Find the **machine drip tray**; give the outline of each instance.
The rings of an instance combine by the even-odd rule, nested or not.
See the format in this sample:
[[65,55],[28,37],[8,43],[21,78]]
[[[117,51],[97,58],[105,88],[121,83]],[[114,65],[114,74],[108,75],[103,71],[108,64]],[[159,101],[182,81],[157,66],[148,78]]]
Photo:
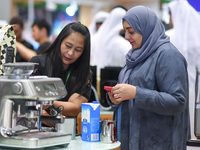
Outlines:
[[187,141],[187,146],[196,146],[200,147],[200,139],[191,139]]
[[[63,135],[62,133],[54,132],[38,132],[34,133],[25,133],[15,136],[11,136],[11,138],[14,138],[21,139],[19,138],[24,139],[37,139],[35,138],[39,139],[43,139],[56,137],[63,136]],[[64,135],[68,135],[66,134],[64,134]],[[70,133],[69,135],[71,135]]]
[[72,134],[66,134],[55,132],[38,132],[34,133],[24,133],[16,136],[11,136],[7,138],[4,137],[0,137],[0,147],[20,148],[23,149],[23,148],[30,149],[36,149],[50,147],[58,146],[61,147],[65,147],[69,144],[71,140]]

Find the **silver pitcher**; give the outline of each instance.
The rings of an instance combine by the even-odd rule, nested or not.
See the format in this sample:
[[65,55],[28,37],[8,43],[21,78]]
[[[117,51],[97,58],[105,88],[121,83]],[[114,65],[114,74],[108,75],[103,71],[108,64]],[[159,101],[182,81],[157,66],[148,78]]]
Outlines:
[[117,132],[116,121],[110,120],[105,120],[101,122],[101,142],[104,143],[112,143],[117,142]]

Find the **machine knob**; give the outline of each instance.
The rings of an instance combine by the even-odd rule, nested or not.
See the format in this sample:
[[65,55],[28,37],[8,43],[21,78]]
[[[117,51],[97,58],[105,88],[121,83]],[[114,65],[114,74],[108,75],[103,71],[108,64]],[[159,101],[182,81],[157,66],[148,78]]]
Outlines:
[[15,94],[21,94],[21,93],[23,89],[23,87],[21,83],[20,82],[16,82],[18,83],[14,83],[12,86],[12,89]]

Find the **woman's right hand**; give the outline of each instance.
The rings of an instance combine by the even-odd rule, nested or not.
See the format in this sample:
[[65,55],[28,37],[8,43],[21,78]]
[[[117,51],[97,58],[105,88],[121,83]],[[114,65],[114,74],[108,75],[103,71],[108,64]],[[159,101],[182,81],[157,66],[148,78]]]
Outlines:
[[117,101],[117,100],[112,93],[111,95],[111,92],[108,92],[108,95],[112,103],[116,105],[120,104],[122,102]]
[[108,93],[109,97],[113,104],[114,103],[116,105],[120,104],[122,101],[131,99],[133,98],[134,100],[136,93],[136,86],[135,86],[128,84],[119,84],[115,85],[112,89],[111,92]]

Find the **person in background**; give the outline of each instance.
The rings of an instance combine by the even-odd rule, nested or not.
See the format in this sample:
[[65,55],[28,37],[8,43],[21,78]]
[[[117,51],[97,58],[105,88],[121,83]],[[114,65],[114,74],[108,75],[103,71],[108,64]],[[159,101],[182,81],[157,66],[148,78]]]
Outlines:
[[105,67],[106,66],[112,66],[123,67],[125,64],[125,56],[128,51],[131,47],[131,46],[128,41],[125,40],[120,34],[120,32],[123,28],[121,21],[122,17],[124,16],[126,12],[124,9],[117,7],[112,10],[107,18],[103,23],[97,32],[94,36],[92,40],[91,55],[91,65],[96,65],[97,67],[97,75],[100,75],[100,69]]
[[29,61],[32,57],[42,53],[44,51],[51,45],[51,43],[49,39],[50,33],[50,26],[48,22],[44,19],[36,19],[33,24],[32,27],[32,35],[35,41],[39,42],[40,45],[36,51],[33,51],[26,47],[22,44],[18,42],[17,43],[17,48],[22,57],[26,60]]
[[98,12],[97,12],[92,20],[92,21],[88,28],[90,32],[91,37],[96,33],[101,25],[104,21],[109,15],[109,13],[104,11],[100,11]]
[[171,41],[182,54],[185,58],[187,61],[188,65],[189,87],[189,102],[191,125],[191,138],[195,138],[194,131],[194,119],[195,113],[194,115],[195,105],[195,86],[196,72],[196,68],[200,69],[200,60],[199,62],[200,54],[200,27],[199,29],[200,23],[200,17],[197,11],[189,4],[187,0],[182,0],[180,1],[174,1],[169,3],[168,6],[171,16],[170,20],[171,29],[166,31],[166,34],[170,36]]
[[[117,8],[121,8],[125,10],[125,11],[129,10],[127,8],[121,5],[117,5],[112,9]],[[125,34],[123,29],[121,30],[120,31],[120,35],[125,38]]]
[[107,95],[107,100],[114,110],[114,120],[117,120],[117,135],[118,139],[121,143],[121,149],[126,150],[177,150],[186,150],[186,141],[190,139],[190,128],[188,92],[188,84],[187,63],[184,57],[170,41],[169,37],[165,33],[165,28],[155,13],[150,8],[140,5],[129,9],[123,19],[123,27],[125,31],[125,38],[129,41],[132,46],[126,56],[126,64],[120,72],[118,82]]
[[[47,50],[43,53],[31,58],[29,62],[39,63],[38,70],[32,75],[45,75],[51,77],[57,77],[61,78],[65,86],[68,93],[66,97],[59,101],[54,101],[54,106],[57,107],[61,105],[65,108],[62,112],[62,115],[67,116],[74,117],[78,115],[81,111],[81,104],[88,102],[91,92],[91,83],[90,60],[90,34],[88,28],[82,24],[78,22],[73,22],[66,25],[55,40]],[[50,115],[44,110],[48,110],[49,105],[44,105],[43,115]]]
[[[16,16],[16,17],[11,18],[10,22],[9,23],[10,25],[14,25],[13,28],[14,31],[16,36],[16,41],[22,44],[26,47],[31,50],[34,50],[33,45],[28,42],[22,37],[22,33],[24,29],[24,25],[23,21],[21,17]],[[20,51],[17,51],[16,56],[16,62],[25,62],[28,61],[24,59],[19,52]]]

